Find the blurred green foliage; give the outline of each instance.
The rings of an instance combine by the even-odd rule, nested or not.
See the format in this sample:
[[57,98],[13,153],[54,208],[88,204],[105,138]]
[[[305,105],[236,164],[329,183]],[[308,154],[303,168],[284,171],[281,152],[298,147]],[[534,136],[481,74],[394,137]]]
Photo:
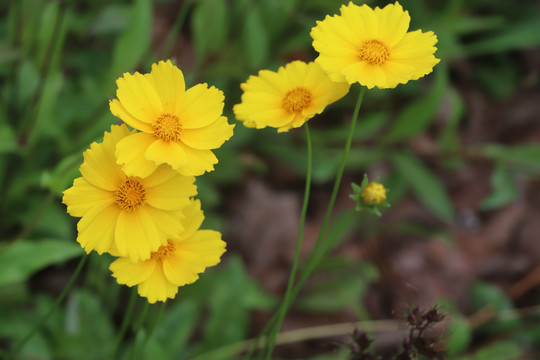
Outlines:
[[[70,259],[84,254],[75,243],[76,219],[69,218],[60,202],[61,194],[77,176],[83,151],[117,120],[108,111],[108,99],[114,97],[115,79],[125,72],[148,71],[152,62],[173,57],[184,72],[189,85],[207,81],[226,93],[226,115],[234,122],[231,107],[240,100],[239,84],[261,69],[275,69],[292,59],[314,60],[309,33],[317,20],[338,12],[339,4],[348,1],[306,0],[176,0],[92,1],[14,0],[0,2],[0,348],[8,350],[49,308],[56,294],[35,284],[46,279],[47,272],[71,269]],[[442,60],[431,77],[388,91],[375,90],[368,92],[348,164],[348,173],[357,177],[373,166],[383,164],[390,169],[383,183],[390,188],[389,199],[393,205],[410,194],[436,217],[445,222],[455,221],[455,212],[443,179],[470,157],[480,157],[493,163],[492,192],[481,204],[484,209],[498,209],[517,198],[516,177],[525,174],[539,175],[540,145],[508,145],[495,142],[463,145],[459,133],[468,107],[452,79],[452,64],[466,59],[475,83],[495,100],[506,99],[524,82],[519,68],[513,60],[513,52],[540,46],[540,10],[535,1],[513,2],[480,0],[435,2],[424,0],[407,0],[402,3],[412,15],[411,29],[433,29],[439,39],[437,56]],[[181,289],[177,300],[170,304],[163,322],[138,358],[187,359],[246,339],[250,334],[250,315],[253,310],[270,310],[276,301],[248,276],[239,256],[228,255],[226,264],[203,275],[197,283]],[[109,259],[92,254],[86,275],[64,305],[22,349],[22,358],[59,359],[101,359],[112,355],[114,338],[129,290],[116,285],[108,272]],[[201,201],[208,217],[206,227],[227,230],[221,209],[224,188],[238,184],[247,173],[262,177],[271,175],[270,161],[278,161],[303,177],[306,163],[301,134],[278,135],[274,130],[255,131],[236,125],[234,137],[217,152],[220,162],[215,171],[198,180]],[[539,349],[540,328],[527,319],[509,320],[495,318],[491,325],[474,330],[456,310],[452,319],[448,354],[455,359],[503,359],[500,354],[519,357],[523,349]],[[369,263],[361,266],[340,260],[332,269],[318,269],[329,273],[327,280],[306,289],[296,306],[307,312],[331,312],[349,308],[362,315],[361,300],[378,273]],[[320,185],[329,184],[335,173],[347,134],[344,126],[352,109],[352,98],[346,97],[313,122],[314,160],[313,180]],[[478,283],[470,296],[476,307],[491,306],[497,311],[510,311],[514,304],[492,285]],[[409,142],[426,132],[436,133],[436,154],[427,159],[411,151]],[[474,333],[505,339],[468,352]],[[167,22],[165,34],[157,32],[157,19]],[[124,357],[134,335],[130,333],[122,353]],[[337,295],[330,301],[325,296],[329,291]],[[441,115],[443,105],[451,110]],[[369,5],[384,5],[369,0]]]

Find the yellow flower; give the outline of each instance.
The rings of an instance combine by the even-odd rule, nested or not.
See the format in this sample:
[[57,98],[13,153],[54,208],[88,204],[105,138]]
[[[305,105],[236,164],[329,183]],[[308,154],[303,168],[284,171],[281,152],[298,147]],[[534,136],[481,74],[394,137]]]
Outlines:
[[385,187],[381,184],[377,182],[371,182],[365,186],[360,195],[362,200],[364,204],[369,206],[374,205],[379,205],[383,204],[386,200],[386,191]]
[[432,31],[424,33],[419,30],[408,32],[410,17],[408,11],[404,11],[399,3],[390,4],[382,9],[377,7],[373,10],[366,5],[360,6],[350,3],[341,7],[341,14],[332,17],[328,16],[322,21],[317,21],[317,25],[312,29],[311,33],[314,49],[320,53],[315,61],[336,81],[346,81],[351,84],[357,82],[369,88],[393,88],[410,80],[415,80],[432,72],[433,68],[440,60],[435,57],[437,38]]
[[120,126],[114,125],[109,132],[105,132],[102,144],[92,143],[90,149],[84,152],[84,161],[80,168],[82,176],[74,180],[73,186],[64,192],[63,203],[67,205],[67,211],[72,216],[81,218],[78,224],[78,235],[77,240],[88,253],[95,250],[100,254],[114,250],[118,253],[128,257],[133,261],[148,259],[151,253],[167,243],[167,239],[174,238],[184,228],[181,221],[183,210],[190,202],[189,198],[197,193],[193,176],[183,176],[164,165],[159,167],[149,176],[128,175],[123,172],[114,155],[116,144],[129,136],[133,136],[125,125]]
[[348,92],[349,86],[346,82],[338,83],[332,81],[317,64],[294,61],[284,67],[280,67],[277,72],[266,70],[259,71],[258,76],[250,76],[246,82],[240,85],[243,91],[242,102],[234,106],[233,110],[238,120],[243,121],[245,126],[260,129],[268,126],[277,128],[279,133],[299,127],[312,117],[322,112],[326,106],[338,100]]
[[147,297],[149,302],[164,301],[175,296],[179,287],[196,281],[201,273],[208,267],[216,265],[220,260],[221,255],[225,252],[225,244],[221,239],[221,233],[210,230],[198,230],[204,218],[203,213],[200,208],[200,201],[195,200],[185,209],[185,217],[182,221],[186,229],[179,234],[178,239],[169,239],[166,245],[161,246],[157,251],[153,252],[149,260],[138,262],[133,262],[124,257],[119,258],[110,265],[110,269],[119,284],[130,286],[138,285],[138,292],[140,296]]
[[234,125],[228,124],[226,117],[222,116],[224,96],[222,92],[214,87],[208,88],[208,84],[198,84],[186,91],[183,73],[169,61],[153,64],[151,73],[143,75],[137,72],[132,75],[127,73],[117,80],[117,98],[110,102],[111,112],[130,126],[141,131],[122,140],[117,146],[116,155],[119,163],[124,165],[124,171],[129,175],[136,173],[146,176],[156,169],[159,164],[167,164],[183,175],[200,175],[207,171],[212,171],[218,161],[211,149],[217,149],[232,136]]

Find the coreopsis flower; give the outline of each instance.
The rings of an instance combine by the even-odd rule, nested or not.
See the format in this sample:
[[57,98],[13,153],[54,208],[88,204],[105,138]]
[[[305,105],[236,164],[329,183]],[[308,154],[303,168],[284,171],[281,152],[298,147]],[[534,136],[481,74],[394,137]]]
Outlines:
[[242,102],[234,106],[233,110],[238,120],[243,121],[245,126],[260,129],[268,126],[277,128],[279,133],[299,127],[315,115],[320,113],[330,104],[338,100],[348,92],[349,84],[343,82],[339,83],[332,81],[316,63],[305,63],[301,61],[293,61],[284,67],[280,67],[277,72],[266,70],[260,70],[257,76],[250,76],[246,82],[240,85],[243,91]]
[[150,259],[133,263],[129,258],[121,257],[116,260],[110,265],[110,269],[119,284],[124,284],[131,287],[137,285],[139,295],[147,298],[150,303],[174,298],[178,290],[178,287],[195,282],[206,268],[218,264],[221,256],[225,251],[225,244],[221,239],[221,233],[211,230],[199,230],[204,217],[200,207],[200,201],[194,200],[184,211],[185,217],[182,221],[185,229],[174,239],[168,239],[167,243],[151,254]]
[[437,38],[431,30],[424,33],[420,30],[408,32],[410,17],[408,11],[404,11],[399,3],[390,4],[381,9],[377,7],[372,9],[366,5],[358,6],[351,2],[341,7],[341,15],[328,16],[322,21],[317,21],[317,25],[312,29],[313,47],[320,53],[315,61],[336,81],[346,81],[351,84],[357,82],[369,88],[393,88],[410,80],[415,80],[432,72],[433,68],[440,60],[435,57]]
[[169,61],[153,64],[151,73],[143,75],[137,72],[133,74],[126,73],[117,80],[117,98],[110,102],[110,111],[130,126],[140,131],[120,141],[116,151],[117,161],[124,166],[123,170],[129,175],[136,174],[147,176],[161,164],[167,164],[183,175],[200,175],[213,169],[218,160],[211,150],[218,148],[232,136],[234,125],[228,124],[226,117],[222,116],[224,96],[222,92],[214,87],[209,88],[207,84],[198,84],[186,90],[182,72]]
[[367,206],[374,205],[378,205],[383,204],[386,200],[386,190],[384,186],[376,181],[372,181],[367,184],[362,190],[360,194],[362,200]]
[[78,234],[77,240],[87,253],[94,250],[101,254],[112,250],[135,261],[147,259],[171,238],[178,238],[178,233],[185,229],[182,221],[183,209],[190,204],[190,197],[197,194],[194,176],[182,176],[166,165],[159,166],[150,176],[127,175],[118,163],[115,157],[116,145],[124,139],[134,134],[124,125],[113,125],[110,132],[105,132],[102,143],[92,143],[90,148],[84,152],[84,161],[80,168],[82,177],[75,179],[72,187],[64,191],[63,203],[67,205],[67,211],[72,216],[81,218],[77,224]]
[[390,206],[387,201],[387,194],[388,190],[376,179],[373,181],[369,181],[366,173],[360,186],[355,183],[351,183],[354,193],[349,196],[356,202],[356,211],[366,210],[376,215],[381,216],[381,209]]

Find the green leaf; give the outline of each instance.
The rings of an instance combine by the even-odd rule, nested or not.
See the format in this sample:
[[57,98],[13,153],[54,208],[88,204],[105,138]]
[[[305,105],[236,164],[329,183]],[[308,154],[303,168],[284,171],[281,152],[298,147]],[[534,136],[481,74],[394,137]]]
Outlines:
[[391,158],[396,169],[407,182],[418,199],[437,216],[443,220],[450,222],[454,219],[454,213],[453,206],[449,197],[443,184],[427,167],[411,154],[406,152],[396,153]]
[[354,309],[358,307],[360,301],[366,292],[370,284],[377,279],[378,273],[375,267],[368,263],[365,263],[360,266],[354,267],[348,263],[345,267],[324,275],[327,277],[324,281],[318,281],[313,288],[305,291],[294,304],[299,308],[308,311],[320,311],[324,312],[341,311],[345,308]]
[[43,239],[38,241],[20,240],[11,245],[6,245],[7,249],[0,249],[0,286],[13,283],[24,281],[36,272],[48,266],[66,261],[72,258],[85,254],[76,242],[69,242],[52,239]]
[[480,204],[480,208],[484,210],[499,208],[506,205],[515,200],[515,199],[518,194],[518,189],[511,175],[510,171],[508,171],[507,167],[502,164],[498,163],[490,177],[490,181],[492,189],[491,194],[484,199]]
[[0,121],[0,154],[10,153],[16,151],[18,145],[15,133],[9,125],[9,124]]
[[438,140],[438,144],[441,151],[453,153],[458,152],[461,145],[460,137],[458,132],[460,123],[465,111],[465,106],[463,101],[458,92],[453,89],[448,93],[448,99],[450,103],[450,114],[448,115],[447,122],[444,128],[441,132]]
[[222,48],[227,37],[228,25],[228,21],[227,6],[224,0],[199,0],[192,16],[192,28],[197,56],[197,62],[202,63],[208,53],[215,52]]
[[497,161],[508,165],[527,166],[539,170],[540,168],[540,162],[537,160],[540,159],[540,145],[534,144],[527,144],[515,146],[508,146],[496,144],[487,144],[482,150],[483,155]]
[[268,36],[268,32],[263,23],[258,5],[250,9],[247,14],[244,27],[242,34],[242,38],[244,51],[248,64],[252,69],[256,69],[262,66],[262,65],[269,55],[270,49],[270,42]]
[[422,97],[414,101],[404,108],[398,116],[395,122],[388,133],[382,140],[388,142],[406,140],[418,134],[423,131],[429,126],[437,111],[443,96],[448,86],[448,78],[447,69],[444,64],[438,64],[435,69],[435,78],[433,86],[428,96]]
[[531,19],[517,23],[501,30],[500,32],[486,39],[480,40],[466,47],[467,55],[481,55],[499,53],[517,49],[521,49],[534,47],[540,44],[540,23],[537,17],[533,16]]
[[57,115],[54,110],[59,99],[59,94],[64,85],[64,79],[62,73],[58,71],[47,77],[39,100],[35,126],[33,127],[31,132],[29,135],[30,143],[34,144],[40,138],[46,136],[54,138],[60,138],[65,135],[61,132],[61,127],[57,126]]
[[38,70],[33,62],[29,60],[23,60],[21,65],[17,74],[17,93],[16,93],[18,102],[16,106],[23,108],[28,104],[31,98],[37,90],[39,83],[40,79],[40,75]]
[[513,308],[512,302],[506,293],[502,291],[499,287],[492,284],[487,283],[483,282],[478,282],[473,285],[472,290],[472,299],[473,307],[474,311],[478,311],[487,306],[489,306],[491,310],[502,311],[509,310]]
[[453,313],[450,318],[450,323],[447,332],[448,338],[447,336],[446,352],[449,358],[451,358],[461,353],[467,349],[472,339],[472,331],[471,327],[466,318],[456,313]]
[[188,341],[199,321],[199,315],[196,302],[192,299],[182,299],[174,303],[173,306],[167,309],[166,314],[156,329],[155,338],[156,342],[160,344],[160,348],[165,352],[166,356],[160,358],[173,359],[181,359]]
[[41,19],[39,31],[37,33],[37,44],[38,42],[37,60],[39,67],[43,69],[43,67],[49,52],[52,48],[51,44],[57,40],[52,37],[55,36],[55,27],[58,26],[56,22],[60,21],[59,16],[59,2],[49,2],[45,7],[41,15]]
[[152,10],[153,8],[151,0],[135,0],[134,4],[131,9],[131,12],[127,28],[118,39],[114,50],[111,74],[113,78],[119,77],[123,73],[131,71],[140,63],[144,56],[150,45],[152,30]]
[[72,185],[74,179],[80,175],[79,168],[83,161],[83,157],[82,153],[77,153],[66,157],[56,165],[56,167],[51,171],[45,171],[42,176],[41,181],[42,185],[49,188],[54,192],[59,195],[65,190]]
[[459,360],[500,360],[517,359],[521,359],[524,354],[522,346],[514,341],[496,341],[494,343],[484,347],[477,351],[474,355],[459,357]]

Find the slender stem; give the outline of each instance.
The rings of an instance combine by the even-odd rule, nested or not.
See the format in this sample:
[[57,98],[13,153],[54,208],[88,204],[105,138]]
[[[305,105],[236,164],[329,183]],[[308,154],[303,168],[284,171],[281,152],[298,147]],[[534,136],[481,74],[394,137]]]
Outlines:
[[129,353],[128,359],[133,359],[135,353],[135,349],[137,346],[137,341],[139,332],[145,320],[149,307],[149,303],[145,300],[142,312],[134,326],[134,330],[135,338]]
[[[350,126],[349,131],[344,150],[342,160],[338,169],[335,180],[333,189],[321,228],[314,248],[311,256],[308,262],[308,266],[302,275],[298,287],[294,290],[292,295],[288,290],[285,296],[285,300],[279,310],[278,320],[270,336],[267,344],[266,359],[270,359],[273,349],[275,343],[275,339],[281,325],[280,321],[292,303],[297,294],[300,290],[301,286],[307,279],[326,252],[335,241],[329,241],[325,242],[326,229],[328,225],[339,190],[343,174],[347,161],[350,150],[355,129],[358,118],[359,112],[365,93],[366,88],[362,86],[357,99]],[[297,265],[293,262],[293,269]],[[323,246],[322,250],[319,248]]]
[[182,5],[180,10],[177,15],[174,23],[166,39],[161,52],[161,58],[165,59],[170,57],[172,51],[179,34],[180,34],[190,9],[193,4],[193,0],[186,0]]
[[251,346],[248,351],[244,357],[244,360],[250,360],[255,350],[259,348],[259,341],[266,337],[267,333],[272,329],[277,319],[279,313],[275,312],[272,317],[266,324],[265,326],[254,340]]
[[18,353],[28,340],[30,340],[35,333],[40,329],[47,320],[58,307],[65,297],[71,288],[77,278],[85,263],[88,257],[89,256],[83,255],[80,260],[78,265],[67,284],[61,293],[46,314],[32,330],[22,339],[15,345],[11,355],[13,356]]
[[303,202],[296,248],[294,259],[284,300],[278,311],[278,315],[277,320],[270,334],[267,344],[267,349],[266,358],[270,360],[275,344],[276,336],[280,329],[288,308],[285,306],[290,300],[294,283],[300,255],[306,216],[309,199],[311,183],[312,163],[312,147],[310,131],[307,123],[304,124],[305,129],[307,149],[307,168],[304,197]]
[[165,312],[166,308],[166,304],[167,303],[163,302],[160,307],[158,314],[155,319],[150,328],[140,349],[139,348],[139,353],[142,355],[144,348],[146,344],[152,336],[157,326],[161,320]]
[[[353,210],[348,213],[347,216],[339,226],[329,236],[322,251],[321,251],[316,254],[313,251],[307,262],[306,266],[301,275],[297,283],[292,290],[292,294],[288,303],[284,305],[286,310],[288,310],[297,296],[306,280],[307,280],[318,264],[328,249],[334,244],[353,218],[356,212]],[[279,313],[276,312],[256,338],[250,342],[250,346],[248,351],[243,360],[250,360],[255,350],[259,348],[258,343],[266,334],[271,328],[277,319]]]
[[341,163],[336,176],[333,189],[325,215],[313,252],[316,253],[321,245],[325,236],[327,226],[330,219],[340,186],[342,177],[347,161],[358,117],[359,112],[365,93],[366,88],[362,86],[359,93],[353,114],[347,138]]
[[115,349],[113,358],[116,359],[120,348],[121,343],[124,337],[132,318],[135,301],[137,297],[137,291],[135,287],[131,288],[130,296],[126,310],[122,321],[121,326],[116,338],[115,343]]

